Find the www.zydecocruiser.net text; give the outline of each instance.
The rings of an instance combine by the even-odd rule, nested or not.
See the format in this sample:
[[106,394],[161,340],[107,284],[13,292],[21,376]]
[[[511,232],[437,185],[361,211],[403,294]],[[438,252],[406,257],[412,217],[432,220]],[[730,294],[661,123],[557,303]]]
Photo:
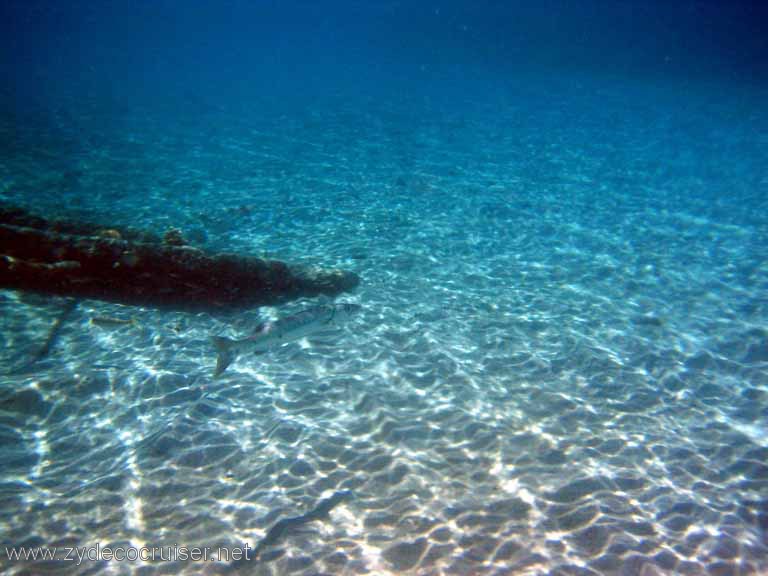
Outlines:
[[140,547],[130,546],[103,546],[99,544],[92,546],[68,547],[64,546],[48,547],[5,547],[5,559],[14,562],[54,561],[72,562],[79,566],[85,561],[98,562],[106,561],[127,562],[198,562],[224,562],[250,560],[254,557],[254,549],[246,543],[241,547],[194,547],[174,545],[170,546],[144,546]]

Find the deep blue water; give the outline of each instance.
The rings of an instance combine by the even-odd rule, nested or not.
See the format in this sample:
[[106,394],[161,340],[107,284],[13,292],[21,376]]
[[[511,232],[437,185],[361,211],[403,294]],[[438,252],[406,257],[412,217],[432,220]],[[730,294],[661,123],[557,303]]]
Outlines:
[[[361,304],[361,313],[332,334],[302,339],[259,357],[241,357],[217,380],[211,335],[247,336],[261,320],[284,317],[316,303],[310,299],[236,313],[183,313],[85,300],[69,315],[49,353],[24,371],[66,303],[60,298],[0,290],[0,556],[6,573],[220,574],[768,574],[768,139],[768,41],[762,31],[768,8],[745,2],[283,2],[115,2],[3,2],[0,6],[0,200],[52,218],[76,218],[162,233],[175,226],[204,251],[242,253],[357,272],[362,284],[337,300]],[[260,559],[248,563],[71,561],[61,560],[63,547],[260,547]],[[10,560],[6,551],[58,546],[57,561]],[[122,325],[98,323],[103,316],[133,321]]]

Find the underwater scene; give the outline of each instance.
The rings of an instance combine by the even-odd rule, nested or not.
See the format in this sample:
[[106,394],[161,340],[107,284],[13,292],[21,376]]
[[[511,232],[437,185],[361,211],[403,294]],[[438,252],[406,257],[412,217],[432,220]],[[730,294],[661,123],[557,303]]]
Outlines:
[[768,8],[747,2],[382,1],[4,1],[0,9],[2,78],[0,94],[0,566],[2,574],[511,575],[768,575],[768,44],[760,30]]

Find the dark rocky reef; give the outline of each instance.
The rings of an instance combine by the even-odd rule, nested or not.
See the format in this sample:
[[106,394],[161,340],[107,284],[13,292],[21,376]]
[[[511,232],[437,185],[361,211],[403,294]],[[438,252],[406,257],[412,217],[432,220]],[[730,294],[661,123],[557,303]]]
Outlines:
[[322,295],[334,296],[357,286],[360,278],[352,272],[289,265],[284,262],[234,254],[210,254],[185,244],[177,231],[166,233],[165,241],[153,234],[82,222],[60,220],[50,221],[18,208],[0,206],[0,287],[80,298],[92,298],[132,305],[143,305],[194,311],[213,311],[281,303],[295,298]]

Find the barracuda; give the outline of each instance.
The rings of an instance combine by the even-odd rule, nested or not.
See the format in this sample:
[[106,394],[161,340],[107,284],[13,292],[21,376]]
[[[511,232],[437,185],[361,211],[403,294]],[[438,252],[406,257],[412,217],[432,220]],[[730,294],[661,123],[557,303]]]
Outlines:
[[240,355],[246,353],[263,353],[285,344],[299,339],[307,335],[336,327],[361,309],[360,305],[348,303],[343,304],[321,305],[311,307],[292,315],[270,322],[261,323],[251,335],[238,340],[219,336],[213,336],[212,340],[218,354],[214,377],[221,375],[232,362]]

